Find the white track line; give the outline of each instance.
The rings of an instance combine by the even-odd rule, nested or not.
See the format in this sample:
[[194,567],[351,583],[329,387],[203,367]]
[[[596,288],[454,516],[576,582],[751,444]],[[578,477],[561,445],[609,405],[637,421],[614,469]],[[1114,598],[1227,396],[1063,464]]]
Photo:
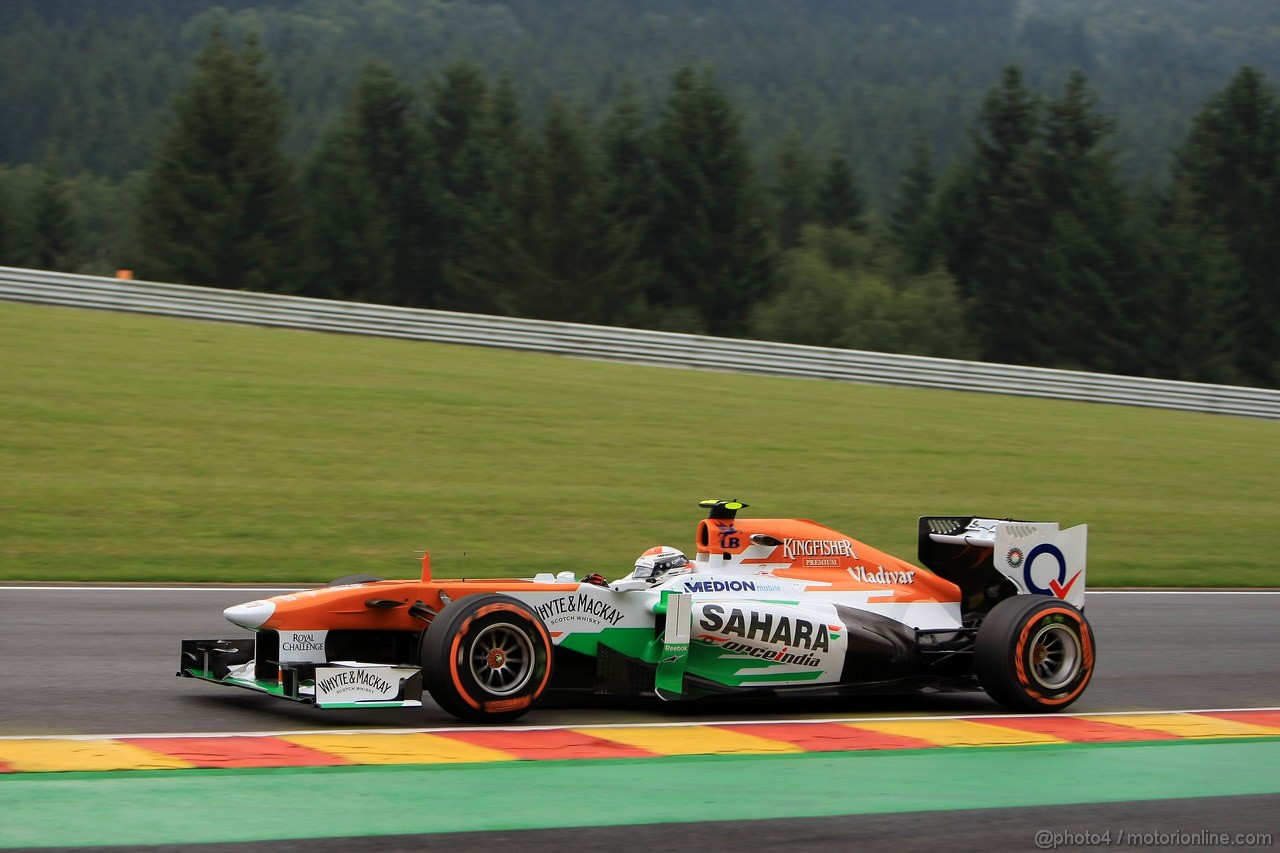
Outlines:
[[405,734],[428,734],[470,732],[532,732],[570,729],[575,730],[638,728],[652,729],[736,725],[755,725],[925,721],[981,721],[1011,719],[1045,719],[1081,717],[1108,717],[1239,712],[1280,711],[1280,706],[1098,712],[1056,715],[1036,714],[967,714],[899,716],[860,716],[813,719],[794,718],[790,719],[691,721],[644,723],[609,723],[518,726],[476,726],[464,727],[331,729],[215,732],[197,733],[131,733],[121,734],[0,736],[0,741],[39,740],[95,741],[101,740],[170,738],[272,737],[308,735]]

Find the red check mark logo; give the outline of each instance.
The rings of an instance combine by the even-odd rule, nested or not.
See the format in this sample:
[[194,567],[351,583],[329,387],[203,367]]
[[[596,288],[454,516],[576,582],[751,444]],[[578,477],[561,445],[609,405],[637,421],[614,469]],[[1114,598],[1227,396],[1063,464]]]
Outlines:
[[1065,585],[1060,585],[1056,579],[1049,580],[1049,586],[1054,595],[1060,599],[1065,600],[1069,592],[1083,571],[1083,569],[1070,578]]

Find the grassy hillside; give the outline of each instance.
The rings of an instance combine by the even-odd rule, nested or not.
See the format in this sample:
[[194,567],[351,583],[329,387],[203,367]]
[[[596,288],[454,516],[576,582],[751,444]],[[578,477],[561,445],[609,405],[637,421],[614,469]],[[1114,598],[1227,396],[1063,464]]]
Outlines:
[[416,550],[430,547],[438,575],[502,575],[557,568],[621,575],[639,551],[658,542],[690,547],[701,497],[738,497],[752,504],[747,514],[812,517],[892,552],[913,557],[918,514],[977,512],[1091,525],[1090,584],[1278,585],[1280,425],[1259,420],[1106,406],[629,366],[485,349],[241,327],[0,302],[0,579],[320,581],[354,571],[414,577]]

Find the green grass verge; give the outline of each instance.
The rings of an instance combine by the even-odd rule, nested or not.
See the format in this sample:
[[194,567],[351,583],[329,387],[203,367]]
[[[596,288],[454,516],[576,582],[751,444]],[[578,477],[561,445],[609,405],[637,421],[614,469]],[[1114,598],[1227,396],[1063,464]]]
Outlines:
[[691,548],[701,497],[738,497],[754,516],[811,517],[890,552],[914,559],[916,516],[968,512],[1090,524],[1090,585],[1280,585],[1275,555],[1280,544],[1280,425],[1264,420],[1091,404],[631,366],[498,350],[248,327],[0,302],[0,580],[322,581],[351,572],[416,577],[416,550],[430,547],[437,576],[498,576],[564,569],[620,576],[639,552],[658,542]]

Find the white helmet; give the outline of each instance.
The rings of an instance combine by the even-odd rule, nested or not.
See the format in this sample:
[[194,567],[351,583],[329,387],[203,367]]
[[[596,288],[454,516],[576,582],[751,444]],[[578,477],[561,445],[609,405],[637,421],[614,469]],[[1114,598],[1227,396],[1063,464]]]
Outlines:
[[667,576],[691,573],[694,569],[684,553],[670,546],[660,545],[645,551],[636,561],[632,577],[638,580],[646,580],[651,584],[657,583]]

